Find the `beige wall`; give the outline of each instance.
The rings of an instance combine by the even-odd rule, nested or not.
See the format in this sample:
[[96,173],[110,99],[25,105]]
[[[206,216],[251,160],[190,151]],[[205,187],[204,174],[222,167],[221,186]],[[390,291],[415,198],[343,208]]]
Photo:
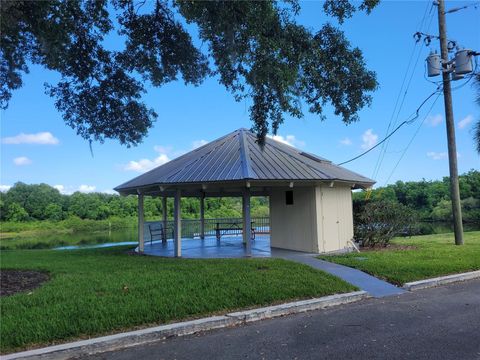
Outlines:
[[[283,188],[273,190],[270,197],[271,247],[318,253],[340,250],[347,247],[347,241],[353,238],[353,224],[351,191],[350,186],[335,185],[334,187],[322,186]],[[284,193],[291,189],[294,193],[294,205],[286,205]]]
[[325,186],[319,186],[315,188],[316,201],[318,212],[317,232],[318,236],[318,247],[321,252],[329,252],[343,249],[347,246],[347,242],[353,238],[353,224],[352,201],[351,191],[350,187],[342,186],[331,187]]
[[[276,189],[271,193],[270,202],[271,247],[275,247],[307,252],[318,252],[318,245],[316,241],[316,218],[315,191],[315,187],[308,187],[302,188],[298,187],[293,189],[285,188]],[[293,190],[294,194],[294,205],[286,205],[285,200],[285,191]]]

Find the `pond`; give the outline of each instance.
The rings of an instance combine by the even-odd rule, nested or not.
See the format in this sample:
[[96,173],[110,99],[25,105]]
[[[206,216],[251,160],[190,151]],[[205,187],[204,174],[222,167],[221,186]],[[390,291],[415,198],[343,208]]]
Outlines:
[[[435,222],[418,222],[416,227],[418,235],[426,235],[453,232],[453,223]],[[464,232],[473,231],[480,231],[480,223],[465,223],[463,226]]]
[[[54,234],[42,233],[30,236],[17,237],[0,240],[0,250],[13,249],[45,249],[50,248],[73,249],[85,247],[104,247],[126,245],[136,245],[137,231],[135,228],[125,228],[116,230],[108,231],[81,232],[69,233],[56,233]],[[449,223],[428,223],[422,222],[419,227],[419,234],[429,234],[451,232],[454,230]],[[480,230],[480,223],[470,224],[464,224],[464,231],[476,231]],[[147,240],[149,235],[146,235]]]
[[125,228],[123,229],[108,231],[98,231],[90,232],[86,231],[70,233],[41,233],[30,236],[25,236],[9,238],[0,240],[0,250],[13,249],[26,249],[69,248],[87,247],[98,246],[104,247],[108,244],[115,245],[132,245],[136,244],[137,232],[136,228]]

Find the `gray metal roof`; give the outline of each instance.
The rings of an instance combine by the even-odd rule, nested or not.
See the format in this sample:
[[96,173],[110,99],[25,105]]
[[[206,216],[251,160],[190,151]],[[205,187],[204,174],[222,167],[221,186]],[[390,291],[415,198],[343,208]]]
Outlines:
[[246,181],[277,181],[281,180],[290,181],[341,181],[353,183],[358,187],[368,187],[374,184],[373,180],[336,165],[325,159],[305,152],[268,137],[263,148],[257,143],[256,134],[246,129],[239,129],[175,159],[118,186],[115,190],[121,192],[155,185],[192,184],[199,184],[215,182]]

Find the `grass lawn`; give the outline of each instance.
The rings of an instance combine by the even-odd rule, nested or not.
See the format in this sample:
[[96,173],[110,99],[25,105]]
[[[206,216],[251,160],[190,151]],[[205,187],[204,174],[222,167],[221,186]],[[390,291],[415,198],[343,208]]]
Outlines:
[[416,249],[404,250],[365,251],[360,254],[352,253],[336,256],[321,256],[322,259],[344,265],[356,268],[396,284],[401,285],[407,282],[445,275],[476,270],[480,270],[480,231],[473,231],[464,233],[465,246],[455,246],[453,233],[419,236],[408,238],[395,238],[391,244],[412,246]]
[[0,349],[2,353],[79,338],[110,333],[149,325],[160,324],[238,309],[277,303],[289,300],[315,297],[352,291],[357,289],[337,278],[304,265],[278,259],[212,259],[208,260],[159,258],[127,255],[124,248],[65,251],[47,250],[23,250],[1,251],[1,269],[30,269],[50,272],[51,280],[30,293],[23,293],[1,298]]

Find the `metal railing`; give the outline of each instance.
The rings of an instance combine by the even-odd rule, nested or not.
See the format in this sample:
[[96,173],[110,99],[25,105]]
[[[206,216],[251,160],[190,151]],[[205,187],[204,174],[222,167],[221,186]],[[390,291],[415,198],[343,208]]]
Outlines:
[[[243,220],[242,218],[207,218],[204,223],[205,229],[205,237],[213,236],[212,237],[216,236],[217,229],[223,225],[220,224],[231,223],[235,223],[242,224]],[[200,219],[182,219],[181,228],[182,226],[182,238],[200,238],[201,226]],[[252,217],[252,228],[254,228],[256,234],[268,234],[270,231],[270,221],[269,217]],[[162,226],[162,221],[149,221],[145,223],[145,239],[150,241],[150,226]],[[168,220],[166,226],[167,239],[172,239],[174,236],[174,220]],[[230,230],[223,230],[222,235],[242,235],[242,225],[237,228],[232,227]],[[156,238],[152,240],[161,240]]]

